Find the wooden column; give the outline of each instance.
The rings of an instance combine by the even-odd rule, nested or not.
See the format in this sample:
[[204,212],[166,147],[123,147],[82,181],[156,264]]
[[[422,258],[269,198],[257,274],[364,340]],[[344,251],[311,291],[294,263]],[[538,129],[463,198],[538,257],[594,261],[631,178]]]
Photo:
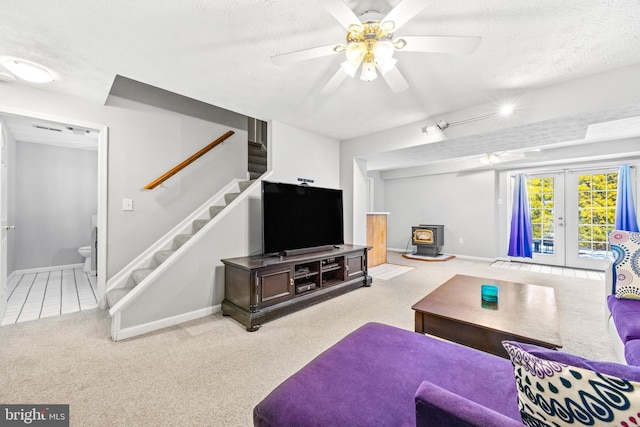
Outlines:
[[366,245],[372,247],[368,254],[368,267],[374,267],[374,266],[386,263],[387,259],[387,218],[388,212],[371,212],[367,214],[367,232]]

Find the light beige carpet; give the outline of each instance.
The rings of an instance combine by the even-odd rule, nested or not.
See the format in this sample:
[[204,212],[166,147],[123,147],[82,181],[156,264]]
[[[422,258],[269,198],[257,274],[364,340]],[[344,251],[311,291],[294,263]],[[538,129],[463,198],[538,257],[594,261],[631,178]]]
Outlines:
[[399,254],[389,253],[389,262],[414,268],[410,271],[387,280],[375,280],[370,288],[362,288],[266,324],[259,331],[250,333],[232,319],[216,315],[126,341],[115,343],[109,339],[110,319],[105,311],[89,311],[0,327],[0,403],[69,403],[72,426],[248,426],[252,424],[252,407],[278,384],[348,333],[366,322],[375,321],[413,330],[414,321],[411,305],[456,273],[551,286],[556,289],[564,351],[601,360],[616,360],[605,331],[603,281],[493,268],[486,262],[455,259],[445,263],[428,263],[404,259]]

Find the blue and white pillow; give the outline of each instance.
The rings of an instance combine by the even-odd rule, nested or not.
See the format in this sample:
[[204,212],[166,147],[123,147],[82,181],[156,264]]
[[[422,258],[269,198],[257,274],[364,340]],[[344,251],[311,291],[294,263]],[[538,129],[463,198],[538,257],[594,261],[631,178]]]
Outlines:
[[[555,351],[515,342],[504,341],[503,345],[513,362],[520,413],[524,424],[530,426],[613,426],[628,427],[640,425],[640,383],[637,378],[627,379],[612,375],[611,372],[626,373],[628,366],[596,361],[595,366],[603,366],[608,373],[587,368],[590,362],[578,357]],[[565,362],[575,361],[577,366]],[[638,372],[633,377],[640,376]]]
[[640,299],[640,233],[617,230],[613,230],[609,236],[609,241],[614,257],[612,276],[613,281],[611,291],[617,298],[626,299]]

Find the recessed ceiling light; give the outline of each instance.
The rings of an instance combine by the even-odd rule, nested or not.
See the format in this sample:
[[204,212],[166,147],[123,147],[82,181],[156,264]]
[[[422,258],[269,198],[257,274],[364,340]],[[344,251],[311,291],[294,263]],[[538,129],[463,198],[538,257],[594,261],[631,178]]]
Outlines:
[[12,74],[8,72],[0,71],[0,81],[11,81],[15,80],[15,78]]
[[511,115],[514,111],[515,108],[514,105],[510,104],[506,104],[500,107],[499,114],[502,116],[506,116]]
[[54,81],[56,79],[56,75],[52,71],[45,67],[36,63],[30,61],[14,58],[8,58],[3,60],[2,61],[2,65],[15,76],[26,81],[36,83],[45,83]]

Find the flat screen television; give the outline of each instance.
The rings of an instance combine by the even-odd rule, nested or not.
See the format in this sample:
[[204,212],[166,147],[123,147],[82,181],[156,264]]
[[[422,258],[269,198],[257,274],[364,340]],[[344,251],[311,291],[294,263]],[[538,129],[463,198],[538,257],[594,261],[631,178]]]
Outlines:
[[343,220],[343,205],[342,190],[262,181],[263,254],[289,254],[311,250],[344,243]]

